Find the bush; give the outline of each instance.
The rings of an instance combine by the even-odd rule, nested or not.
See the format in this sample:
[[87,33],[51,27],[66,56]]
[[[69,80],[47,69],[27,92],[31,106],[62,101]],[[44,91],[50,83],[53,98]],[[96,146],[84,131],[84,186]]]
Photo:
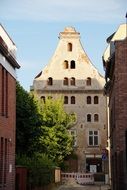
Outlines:
[[16,163],[17,165],[21,165],[27,167],[29,175],[28,176],[28,184],[33,187],[39,187],[41,186],[50,184],[53,181],[54,177],[54,165],[52,161],[46,156],[48,155],[42,154],[38,154],[31,158],[30,158],[24,155],[20,156],[19,154],[16,158]]

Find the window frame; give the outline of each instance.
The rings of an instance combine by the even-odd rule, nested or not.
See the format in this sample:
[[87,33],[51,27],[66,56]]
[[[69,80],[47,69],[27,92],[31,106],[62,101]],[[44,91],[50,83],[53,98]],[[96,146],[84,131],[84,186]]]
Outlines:
[[71,60],[70,65],[70,69],[75,69],[76,67],[75,61],[73,60]]
[[[92,114],[88,113],[87,116],[87,122],[90,123],[92,122]],[[90,116],[90,117],[89,118],[89,116]]]
[[[90,129],[88,132],[88,146],[94,147],[92,146],[97,147],[99,146],[99,131],[94,129]],[[97,134],[94,133],[97,132]],[[89,133],[92,132],[91,134]],[[90,141],[91,141],[91,142],[90,143]]]
[[94,96],[94,102],[95,106],[97,104],[99,104],[99,96]]
[[86,82],[86,86],[91,86],[92,82],[91,77],[87,77]]
[[73,47],[72,43],[69,42],[67,45],[67,51],[72,52]]
[[[88,105],[92,104],[92,100],[91,96],[87,96],[87,101],[86,99],[87,105]],[[90,98],[90,99],[89,100],[89,98]]]
[[71,77],[70,81],[70,85],[73,86],[75,86],[75,81],[76,81],[74,77]]
[[76,100],[75,96],[71,96],[71,104],[76,104]]
[[49,77],[47,82],[48,86],[52,86],[53,84],[53,78],[51,77]]
[[68,104],[68,96],[64,96],[64,104]]

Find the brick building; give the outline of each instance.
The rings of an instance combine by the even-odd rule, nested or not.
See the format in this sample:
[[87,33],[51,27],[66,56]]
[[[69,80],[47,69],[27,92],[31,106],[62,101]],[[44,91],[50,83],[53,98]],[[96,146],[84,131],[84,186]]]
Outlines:
[[127,25],[123,24],[119,26],[118,30],[114,33],[107,39],[108,45],[108,46],[104,53],[103,58],[103,65],[104,63],[106,81],[105,90],[106,93],[109,98],[109,129],[110,127],[109,136],[110,143],[111,165],[111,179],[112,189],[115,190],[127,190],[127,38],[126,34],[127,30]]
[[100,173],[107,173],[107,166],[108,161],[107,157],[102,160],[102,152],[106,152],[105,151],[107,144],[107,107],[106,98],[103,94],[103,86],[105,82],[104,79],[93,65],[84,50],[80,41],[80,33],[76,31],[74,27],[66,27],[63,32],[60,32],[59,38],[59,42],[55,52],[49,63],[40,73],[34,80],[32,89],[34,94],[38,96],[38,98],[44,99],[50,95],[53,99],[60,97],[64,97],[64,106],[65,110],[69,113],[76,113],[77,119],[75,123],[69,132],[71,133],[74,139],[74,149],[76,154],[78,158],[75,164],[71,165],[70,171],[78,171]]
[[0,189],[3,190],[14,190],[15,188],[15,134],[16,114],[16,74],[15,69],[20,67],[17,62],[16,59],[15,55],[16,51],[16,47],[14,43],[9,36],[1,24],[0,26]]

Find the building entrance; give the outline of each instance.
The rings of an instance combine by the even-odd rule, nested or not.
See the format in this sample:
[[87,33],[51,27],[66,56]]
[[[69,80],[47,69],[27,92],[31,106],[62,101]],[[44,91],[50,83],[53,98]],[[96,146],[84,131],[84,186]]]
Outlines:
[[100,158],[86,158],[86,171],[88,172],[97,173],[102,172],[102,159]]

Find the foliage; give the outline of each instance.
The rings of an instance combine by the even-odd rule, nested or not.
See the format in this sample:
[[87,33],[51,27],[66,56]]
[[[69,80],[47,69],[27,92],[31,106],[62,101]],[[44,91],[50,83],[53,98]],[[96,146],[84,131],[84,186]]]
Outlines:
[[63,101],[62,97],[61,99],[54,100],[48,97],[45,101],[41,100],[40,101],[36,99],[22,88],[19,83],[17,83],[16,90],[16,103],[17,101],[16,110],[16,121],[16,154],[25,155],[28,157],[33,156],[38,152],[41,153],[46,153],[50,159],[51,159],[58,165],[62,163],[64,159],[67,155],[71,154],[72,150],[73,139],[71,135],[69,135],[68,131],[69,129],[75,121],[75,114],[71,113],[71,114],[66,113],[64,109]]
[[65,159],[63,158],[72,153],[72,142],[73,140],[71,136],[68,132],[68,129],[70,126],[74,121],[74,115],[68,114],[65,111],[63,105],[63,100],[61,99],[54,100],[50,99],[47,98],[45,101],[40,103],[40,113],[42,117],[42,123],[43,121],[42,128],[43,134],[41,137],[41,142],[43,146],[43,150],[45,150],[46,154],[48,154],[50,158],[58,164],[60,164]]
[[19,154],[25,154],[30,156],[31,155],[39,149],[39,141],[41,134],[41,126],[42,122],[40,114],[39,115],[38,105],[33,96],[29,95],[29,93],[23,89],[17,81],[16,90],[16,153]]
[[16,159],[16,163],[17,165],[21,165],[27,167],[27,168],[29,172],[28,179],[28,183],[33,187],[37,187],[41,186],[46,185],[52,182],[54,177],[54,166],[53,162],[49,159],[47,155],[43,154],[37,154],[33,157],[31,158],[24,155],[17,155]]

